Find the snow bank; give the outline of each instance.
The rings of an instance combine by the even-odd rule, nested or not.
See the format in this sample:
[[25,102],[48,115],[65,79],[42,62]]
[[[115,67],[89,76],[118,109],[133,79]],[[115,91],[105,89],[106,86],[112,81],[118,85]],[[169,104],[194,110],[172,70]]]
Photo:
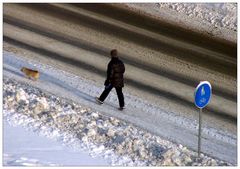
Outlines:
[[[27,129],[35,132],[50,139],[57,140],[76,151],[83,151],[87,152],[93,157],[105,158],[112,166],[187,166],[185,165],[199,166],[232,165],[222,161],[214,159],[206,155],[202,154],[200,159],[197,158],[197,153],[188,149],[188,148],[163,139],[137,127],[113,117],[106,116],[87,107],[84,107],[72,101],[64,99],[42,91],[29,85],[21,83],[5,77],[3,87],[3,111],[4,119],[13,125],[20,125]],[[38,165],[37,160],[26,159],[22,157],[17,161],[11,163],[9,159],[11,159],[5,149],[4,152],[5,156],[4,160],[4,164],[9,165],[17,165],[22,164],[26,161],[34,161],[37,163],[27,163],[27,165]],[[38,105],[40,99],[46,105],[37,111],[34,111]],[[47,165],[60,165],[65,164],[62,162],[54,163],[50,163],[43,161],[42,164]],[[22,99],[17,99],[18,92],[22,94]],[[12,146],[7,141],[5,147]],[[8,127],[5,123],[6,129],[8,131]],[[58,161],[53,159],[51,161]],[[9,131],[4,132],[8,133]]]

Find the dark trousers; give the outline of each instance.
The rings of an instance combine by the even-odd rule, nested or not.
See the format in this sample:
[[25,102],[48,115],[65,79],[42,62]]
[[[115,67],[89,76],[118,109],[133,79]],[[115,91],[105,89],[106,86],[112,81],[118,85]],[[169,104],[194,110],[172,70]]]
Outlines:
[[[116,89],[117,97],[118,95],[119,105],[120,107],[124,107],[124,97],[122,91],[122,87],[118,88],[114,88]],[[114,86],[110,85],[106,87],[105,88],[105,89],[101,95],[99,99],[100,100],[103,102],[106,98],[112,89],[113,87]]]

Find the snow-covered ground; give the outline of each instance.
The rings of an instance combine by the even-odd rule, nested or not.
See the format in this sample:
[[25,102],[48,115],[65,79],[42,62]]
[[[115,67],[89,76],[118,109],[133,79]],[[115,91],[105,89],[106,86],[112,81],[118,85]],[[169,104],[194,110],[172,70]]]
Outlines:
[[158,18],[163,19],[189,29],[201,32],[218,38],[222,38],[237,43],[237,3],[129,3],[124,5],[133,10],[142,13]]
[[[116,117],[126,116],[131,120],[124,112],[116,114],[117,109],[117,98],[112,92],[106,104],[102,107],[94,103],[94,96],[99,95],[102,89],[90,81],[55,68],[18,57],[8,52],[4,52],[4,61],[3,110],[5,120],[14,125],[24,126],[25,129],[30,130],[46,137],[52,141],[59,141],[66,146],[78,151],[88,152],[92,157],[97,157],[98,160],[103,158],[107,161],[109,165],[135,166],[194,165],[205,165],[209,166],[216,165],[232,165],[216,159],[203,154],[201,155],[201,159],[197,160],[197,153],[180,144],[176,144],[139,128],[128,122]],[[126,95],[128,112],[132,112],[133,118],[137,120],[136,110],[146,111],[146,113],[154,113],[160,115],[164,124],[168,121],[185,127],[195,132],[197,128],[197,123],[163,111],[159,108],[131,95]],[[5,151],[11,144],[6,142],[4,153],[4,164],[9,165],[23,164],[25,159],[26,164],[32,163],[44,165],[66,165],[70,163],[66,162],[59,163],[58,159],[47,160],[35,157],[34,158],[16,153]],[[209,128],[203,127],[203,133],[230,143],[235,144],[236,137],[226,133]],[[31,67],[37,69],[41,72],[39,81],[34,82],[24,78],[23,74],[19,71],[22,66]],[[166,126],[165,131],[166,136],[170,134],[171,129]],[[91,159],[88,164],[105,164],[104,161],[93,163]],[[65,97],[63,98],[56,96],[54,93]],[[5,122],[6,129],[10,129]],[[103,114],[102,111],[108,113]],[[171,127],[175,128],[171,123]],[[90,158],[86,155],[85,158]],[[69,153],[71,156],[71,149]]]
[[[32,128],[24,128],[23,125],[17,125],[17,122],[12,119],[4,120],[3,143],[3,152],[4,150],[3,159],[3,166],[91,166],[95,165],[100,166],[108,166],[107,161],[102,158],[94,158],[85,152],[75,149],[63,145],[61,141],[56,141],[57,137],[54,139],[50,139],[38,132],[34,132]],[[20,119],[15,119],[16,120]]]
[[[107,165],[107,162],[101,161],[100,158],[105,158],[111,165],[132,166],[140,166],[189,165],[231,165],[221,161],[213,159],[201,153],[201,158],[198,162],[197,153],[192,151],[181,145],[177,145],[153,135],[132,125],[112,117],[105,116],[98,112],[94,112],[89,108],[82,107],[73,102],[45,93],[38,89],[9,79],[4,79],[4,101],[3,105],[4,109],[4,119],[9,122],[4,124],[4,165],[23,165],[27,166],[34,165],[47,165],[51,166],[56,165],[72,166],[91,165]],[[48,138],[49,140],[44,139],[32,133],[28,133],[19,127],[15,128],[8,125],[22,126],[26,129]],[[86,155],[86,151],[93,157],[98,157],[98,159],[92,159]],[[64,146],[60,144],[56,141],[60,141]],[[85,154],[80,152],[86,150]]]

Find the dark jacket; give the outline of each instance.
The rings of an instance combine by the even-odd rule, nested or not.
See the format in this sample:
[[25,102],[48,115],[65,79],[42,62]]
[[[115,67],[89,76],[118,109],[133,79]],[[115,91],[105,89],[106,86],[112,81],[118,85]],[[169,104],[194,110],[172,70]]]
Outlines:
[[125,67],[122,61],[118,58],[112,58],[108,65],[107,72],[107,78],[104,85],[106,86],[110,84],[114,85],[112,86],[117,88],[124,87],[124,79],[123,75],[125,71]]

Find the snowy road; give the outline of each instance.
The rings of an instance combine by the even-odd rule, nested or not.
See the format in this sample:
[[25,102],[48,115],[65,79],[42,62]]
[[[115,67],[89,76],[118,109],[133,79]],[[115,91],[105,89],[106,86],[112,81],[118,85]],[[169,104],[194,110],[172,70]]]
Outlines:
[[[113,91],[105,104],[101,106],[96,104],[94,101],[94,97],[100,94],[102,87],[96,86],[94,82],[58,69],[52,67],[45,64],[44,65],[31,60],[25,60],[22,58],[8,52],[4,52],[3,65],[3,72],[5,77],[16,79],[17,81],[26,83],[58,96],[69,99],[103,113],[104,114],[116,117],[125,121],[135,124],[135,125],[161,136],[166,139],[182,144],[192,149],[196,150],[197,146],[197,122],[177,115],[173,113],[166,112],[159,107],[141,99],[131,95],[125,94],[126,105],[127,109],[121,113],[117,109],[117,97]],[[235,164],[237,155],[237,145],[236,136],[223,131],[218,131],[215,129],[204,125],[203,130],[202,151],[209,155]],[[41,72],[39,81],[34,82],[24,78],[20,71],[21,66],[31,67],[37,69]]]
[[[174,143],[181,144],[193,150],[197,148],[197,110],[193,102],[193,95],[196,85],[203,80],[208,80],[213,88],[213,94],[210,104],[203,110],[203,152],[209,155],[234,164],[237,162],[237,57],[235,19],[228,23],[222,16],[221,12],[206,13],[206,7],[201,12],[200,5],[188,6],[177,4],[159,4],[155,3],[146,5],[129,4],[126,6],[118,4],[24,4],[4,3],[3,8],[3,41],[4,58],[3,72],[5,78],[13,79],[20,85],[29,84],[34,91],[35,87],[45,92],[51,93],[64,99],[69,99],[92,110],[108,116],[115,117],[148,131]],[[117,111],[118,103],[116,95],[113,91],[103,106],[95,105],[94,97],[99,95],[102,91],[106,73],[106,66],[109,60],[109,51],[114,48],[118,49],[120,56],[126,67],[124,92],[127,109],[123,112]],[[40,71],[40,79],[36,82],[25,79],[20,71],[21,66],[31,67]],[[224,12],[224,16],[232,18],[231,14],[236,14],[236,4],[225,4],[224,6],[233,13]],[[200,13],[198,20],[184,18],[180,11],[196,15],[195,11]],[[200,165],[217,163],[207,158]],[[233,30],[226,29],[218,25],[219,21],[226,26],[230,26]],[[181,165],[178,158],[173,157],[174,165]],[[189,164],[188,158],[182,165]],[[64,128],[72,128],[66,123]],[[189,165],[194,165],[194,159]],[[141,154],[145,156],[145,149]],[[161,13],[161,18],[156,17]],[[148,10],[146,16],[144,10]],[[209,23],[201,21],[201,18]],[[159,165],[163,165],[160,161]]]
[[[237,115],[236,106],[236,46],[222,41],[216,41],[178,28],[161,22],[157,24],[157,21],[127,13],[123,11],[119,11],[120,16],[111,15],[111,11],[116,9],[106,5],[101,4],[101,8],[93,5],[47,4],[42,4],[37,6],[30,4],[5,4],[4,9],[4,22],[3,26],[4,40],[5,44],[11,45],[34,53],[32,57],[41,60],[45,59],[52,60],[53,65],[57,62],[62,62],[67,63],[70,70],[77,73],[86,74],[99,83],[105,74],[105,68],[108,61],[109,49],[117,48],[121,57],[126,65],[126,84],[137,91],[136,96],[140,93],[145,92],[142,96],[148,97],[155,102],[161,101],[161,106],[172,111],[181,109],[180,113],[186,117],[193,117],[192,112],[195,108],[192,102],[194,89],[201,79],[207,80],[213,85],[213,98],[204,112],[210,120],[211,117],[206,114],[221,115],[225,115],[232,120],[235,120]],[[143,19],[145,24],[141,23]]]

